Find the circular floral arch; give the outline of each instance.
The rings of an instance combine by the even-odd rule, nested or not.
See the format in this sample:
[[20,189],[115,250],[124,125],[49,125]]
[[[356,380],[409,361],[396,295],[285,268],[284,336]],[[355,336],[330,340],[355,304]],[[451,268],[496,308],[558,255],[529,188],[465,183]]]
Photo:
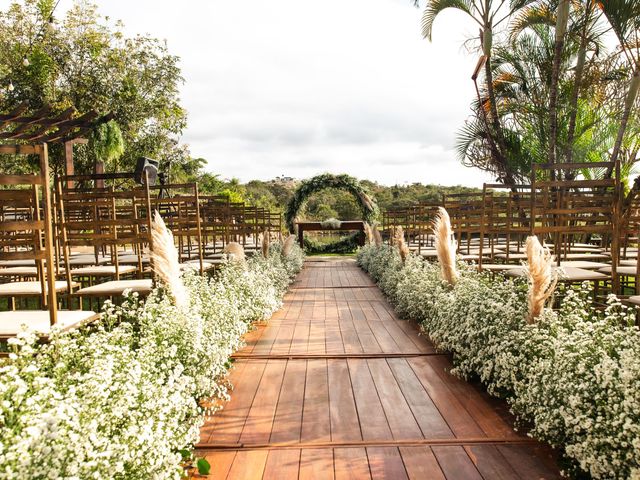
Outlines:
[[343,190],[349,192],[354,197],[361,209],[362,213],[362,220],[370,224],[373,223],[378,213],[378,207],[374,198],[366,188],[355,178],[345,174],[338,175],[326,174],[321,174],[302,182],[295,192],[288,204],[285,214],[285,221],[290,232],[294,231],[295,219],[309,197],[315,193],[325,189],[332,188]]

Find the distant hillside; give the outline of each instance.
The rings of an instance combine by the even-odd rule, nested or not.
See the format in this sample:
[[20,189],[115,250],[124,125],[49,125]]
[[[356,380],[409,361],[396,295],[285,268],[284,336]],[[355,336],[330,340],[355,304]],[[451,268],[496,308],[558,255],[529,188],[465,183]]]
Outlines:
[[[373,194],[382,210],[397,207],[407,206],[419,202],[435,201],[440,200],[445,193],[457,193],[479,191],[478,189],[460,186],[425,185],[418,183],[407,185],[384,186],[374,182],[363,180],[362,182]],[[236,182],[231,185],[225,184],[225,189],[232,191],[238,196],[252,204],[278,210],[283,211],[300,181],[289,179],[276,179],[269,181],[254,180],[242,185]],[[306,209],[303,215],[307,220],[324,220],[332,217],[344,220],[360,218],[358,206],[348,192],[329,189],[318,193],[309,199]]]

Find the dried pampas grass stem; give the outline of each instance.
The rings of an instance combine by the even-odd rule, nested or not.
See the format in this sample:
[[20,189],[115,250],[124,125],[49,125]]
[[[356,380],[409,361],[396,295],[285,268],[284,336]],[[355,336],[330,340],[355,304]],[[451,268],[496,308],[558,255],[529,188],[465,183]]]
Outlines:
[[440,207],[434,221],[433,227],[435,238],[435,246],[438,258],[441,268],[442,276],[444,281],[451,285],[455,284],[459,276],[456,266],[456,243],[454,239],[449,215],[445,208]]
[[397,247],[401,258],[404,264],[409,255],[410,251],[405,239],[403,228],[399,226],[394,229],[394,243]]
[[267,259],[269,255],[270,243],[270,234],[268,230],[269,229],[265,229],[262,235],[261,248],[263,257]]
[[230,261],[244,262],[245,258],[244,248],[239,243],[235,242],[230,242],[224,247],[223,253],[227,254]]
[[294,245],[296,241],[296,236],[292,234],[290,234],[286,239],[284,242],[282,250],[282,256],[284,257],[288,257],[291,252]]
[[376,247],[380,247],[383,246],[383,241],[382,237],[378,228],[378,224],[377,222],[372,225],[372,236]]
[[170,230],[168,230],[160,214],[156,210],[151,228],[152,242],[153,247],[150,253],[152,261],[154,273],[168,289],[173,297],[176,305],[180,307],[187,304],[187,292],[181,278],[181,272],[178,253],[174,243],[173,236]]
[[364,227],[365,241],[366,245],[370,245],[373,243],[373,239],[371,227],[368,222],[364,222]]
[[528,262],[526,272],[529,279],[529,285],[528,298],[529,310],[528,323],[534,323],[536,318],[542,313],[547,302],[554,292],[558,279],[558,273],[553,267],[553,257],[547,248],[543,247],[536,236],[529,236],[526,242],[526,250]]

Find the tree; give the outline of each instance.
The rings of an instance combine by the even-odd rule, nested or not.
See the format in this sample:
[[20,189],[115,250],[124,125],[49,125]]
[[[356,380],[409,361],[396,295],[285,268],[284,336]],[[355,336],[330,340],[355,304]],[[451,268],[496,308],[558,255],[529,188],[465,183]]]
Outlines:
[[[611,160],[614,164],[618,161],[633,108],[635,104],[640,86],[640,39],[639,35],[640,25],[640,3],[636,0],[600,0],[599,5],[608,21],[619,42],[621,51],[629,66],[631,75],[617,135],[611,156]],[[610,176],[612,171],[606,172]]]
[[[179,143],[179,138],[186,125],[186,111],[181,107],[178,88],[182,80],[177,57],[170,54],[166,45],[159,40],[146,36],[127,37],[123,32],[121,23],[112,23],[98,14],[96,5],[89,1],[75,3],[62,20],[52,16],[53,2],[49,0],[23,0],[23,3],[14,3],[0,15],[0,110],[8,110],[23,102],[27,102],[32,111],[48,105],[54,113],[72,107],[81,113],[92,110],[102,113],[113,112],[122,135],[125,149],[117,164],[113,161],[111,167],[132,170],[138,157],[145,155],[173,165],[190,159],[188,149]],[[76,163],[78,171],[89,171],[97,158],[95,149],[78,146],[76,150]],[[62,163],[62,149],[52,148],[51,157],[54,168],[59,170]],[[10,83],[15,87],[11,92],[5,87]]]
[[550,164],[556,163],[557,126],[558,118],[557,112],[558,92],[558,86],[564,46],[569,14],[569,0],[559,0],[557,10],[556,19],[554,56],[549,97],[549,116],[550,120],[549,137],[549,152],[548,159]]
[[[503,8],[507,0],[427,0],[422,19],[422,33],[425,38],[432,39],[433,26],[437,17],[446,9],[454,9],[464,13],[480,27],[480,34],[478,38],[481,50],[485,58],[485,79],[488,98],[486,107],[490,113],[489,130],[486,134],[496,139],[498,149],[492,149],[493,161],[502,173],[503,180],[508,183],[514,183],[514,177],[506,159],[506,146],[500,122],[495,92],[492,65],[492,51],[495,29],[511,17],[511,15],[531,2],[531,0],[511,0],[505,12]],[[414,0],[414,4],[418,5],[418,0]]]

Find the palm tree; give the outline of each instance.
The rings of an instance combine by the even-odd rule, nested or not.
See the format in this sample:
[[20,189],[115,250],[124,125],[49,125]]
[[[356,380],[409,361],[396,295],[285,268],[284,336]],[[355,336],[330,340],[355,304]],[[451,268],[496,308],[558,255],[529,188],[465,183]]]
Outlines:
[[[510,0],[507,6],[507,0],[428,0],[425,7],[422,18],[422,35],[431,41],[434,22],[438,15],[443,11],[450,8],[463,12],[475,22],[480,27],[480,34],[478,38],[485,60],[485,76],[490,116],[490,122],[492,132],[487,132],[496,138],[498,149],[493,153],[499,157],[494,159],[499,164],[508,165],[504,158],[506,151],[505,139],[502,132],[494,88],[491,60],[494,29],[500,26],[516,11],[531,3],[534,0]],[[511,172],[506,170],[504,180],[511,183],[513,179]],[[418,0],[414,0],[414,4],[418,5]]]
[[[632,73],[616,139],[610,159],[613,164],[617,165],[633,107],[635,104],[640,86],[640,2],[636,0],[600,0],[599,5],[607,19],[620,44],[621,52],[625,56]],[[612,174],[613,169],[609,169],[608,176]]]
[[[571,94],[567,109],[569,121],[564,154],[567,163],[572,163],[574,154],[574,144],[576,140],[576,128],[580,95],[585,82],[585,75],[587,71],[587,56],[590,52],[593,60],[603,48],[601,39],[606,31],[599,20],[602,14],[595,0],[571,0],[573,14],[570,18],[571,22],[568,26],[566,35],[570,42],[578,46],[575,61],[573,83],[570,88]],[[557,26],[558,21],[553,0],[549,0],[525,8],[512,23],[511,35],[512,43],[516,41],[517,36],[527,29],[537,25]],[[557,141],[557,95],[556,98],[556,112],[553,117],[556,122],[556,143]],[[561,79],[562,72],[558,70],[556,80],[556,92],[558,83]],[[557,160],[558,149],[554,148]]]
[[549,100],[549,116],[550,120],[549,137],[549,152],[548,156],[550,165],[556,163],[556,153],[557,135],[558,127],[557,123],[558,119],[557,112],[558,88],[564,43],[565,36],[568,23],[569,11],[569,0],[559,0],[556,17],[555,42],[554,58],[551,81]]

